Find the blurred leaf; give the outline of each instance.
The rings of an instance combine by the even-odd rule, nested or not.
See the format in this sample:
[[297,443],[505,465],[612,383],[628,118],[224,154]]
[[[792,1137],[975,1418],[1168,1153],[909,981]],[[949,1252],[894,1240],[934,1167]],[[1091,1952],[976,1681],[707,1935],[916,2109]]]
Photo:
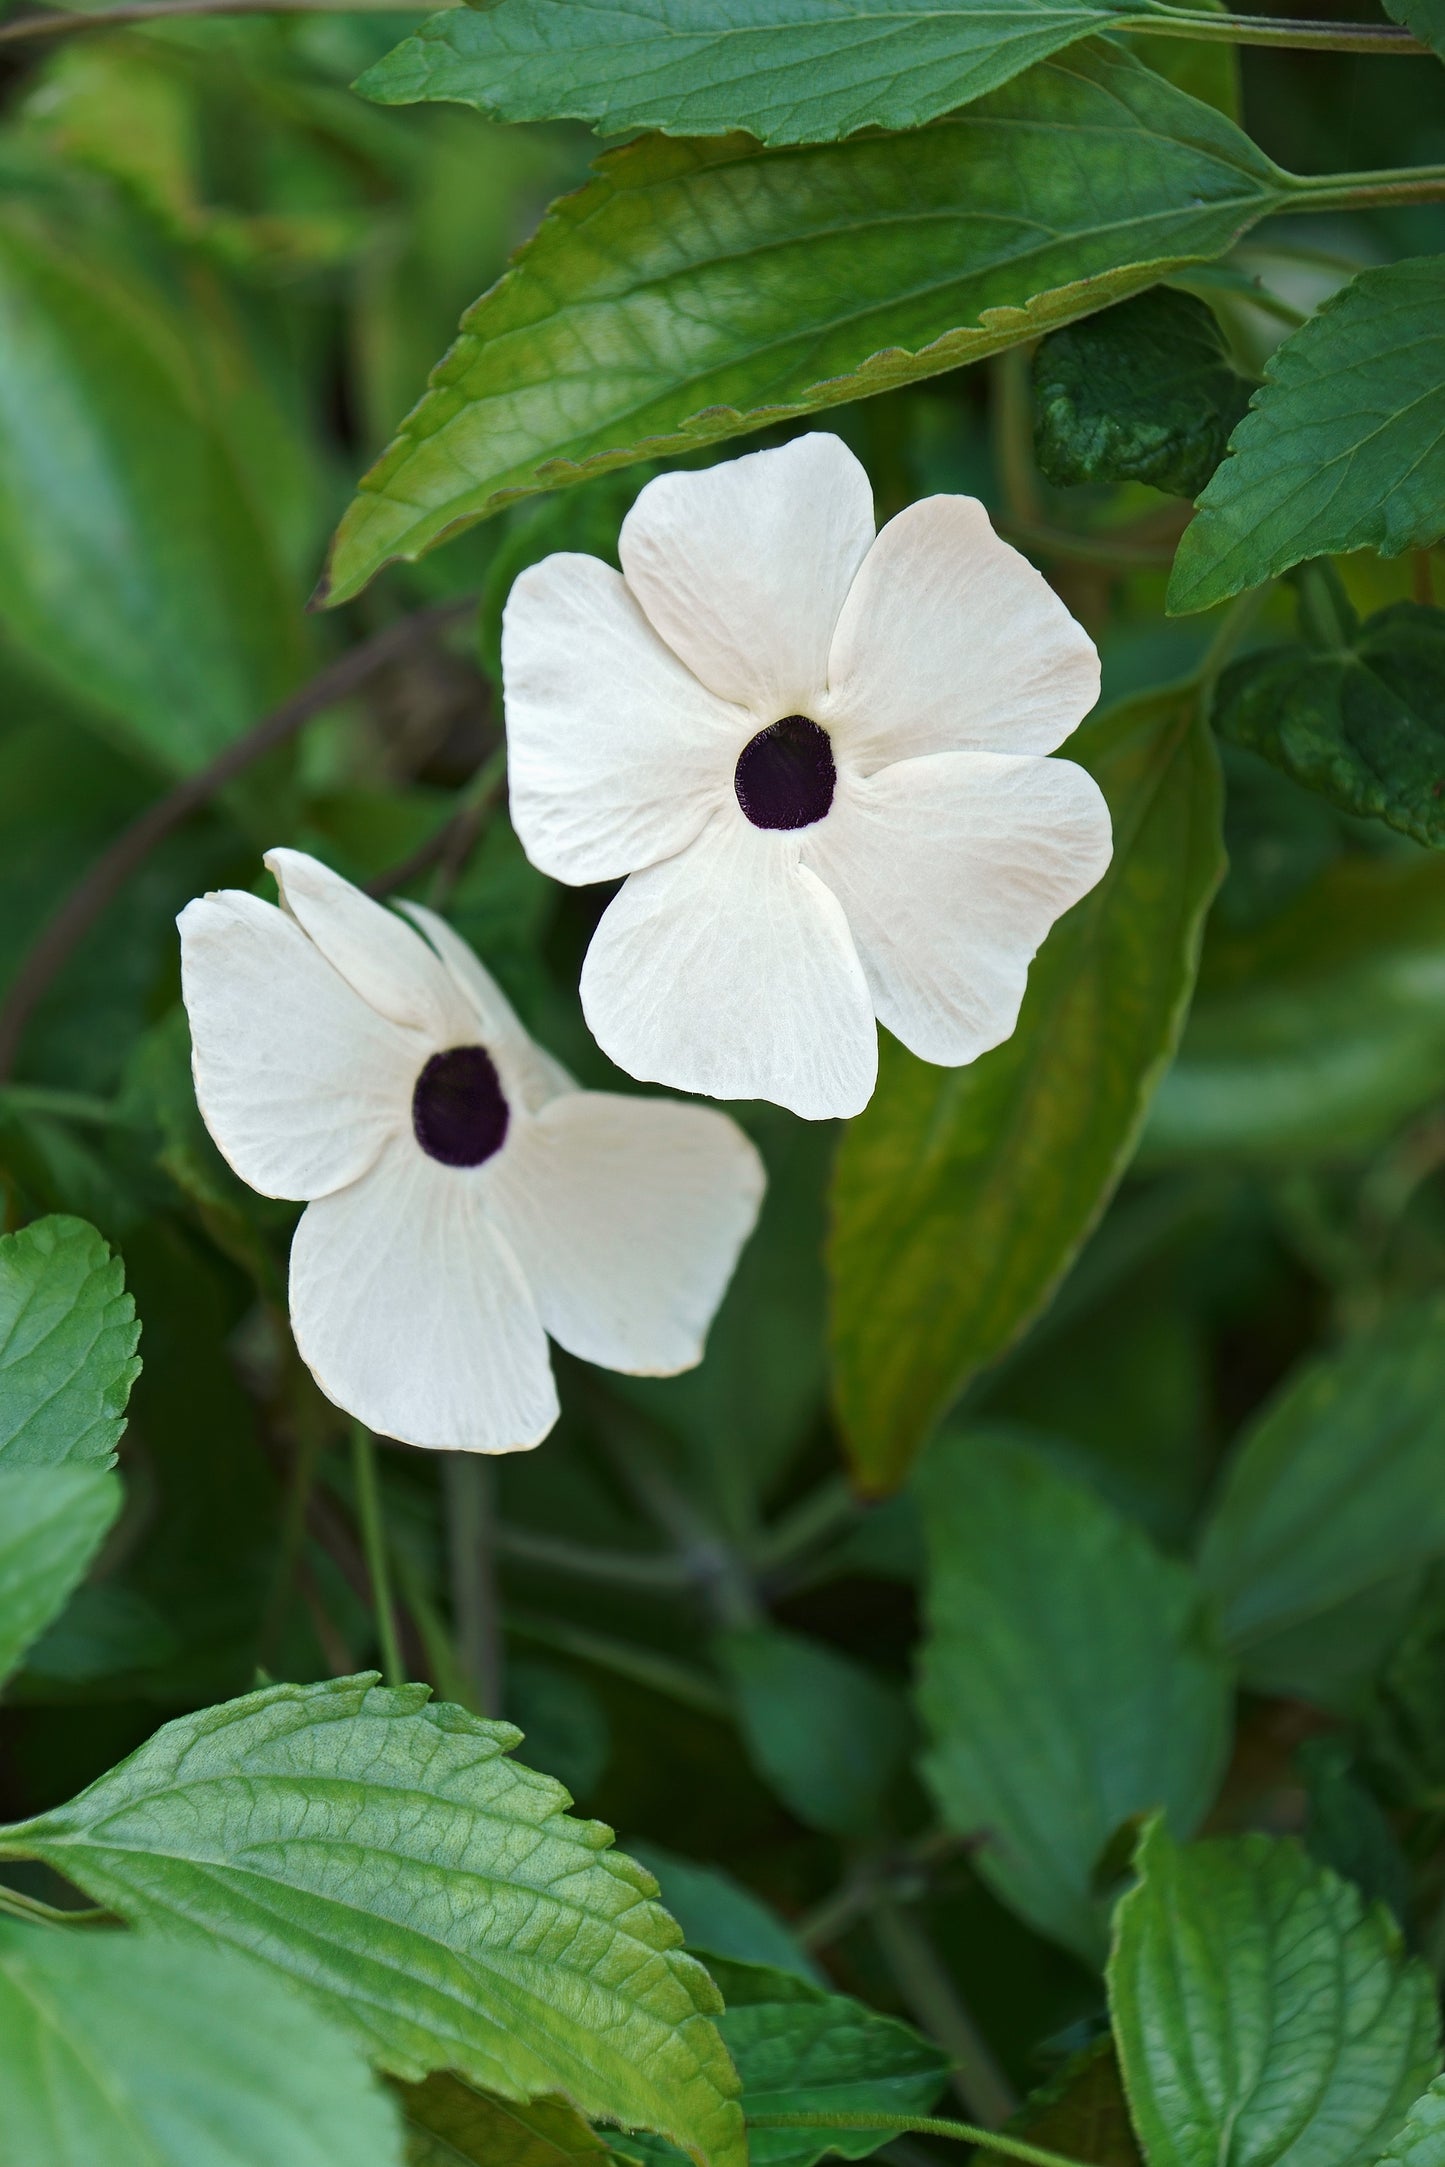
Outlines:
[[1386,12],[1398,22],[1407,27],[1424,43],[1430,46],[1440,57],[1445,58],[1445,0],[1384,0]]
[[1040,67],[962,114],[915,133],[779,154],[737,135],[714,143],[645,137],[603,158],[596,180],[555,206],[504,278],[463,319],[460,337],[390,449],[363,482],[335,540],[326,589],[331,603],[347,600],[389,560],[407,558],[518,497],[917,380],[1025,339],[1153,283],[1170,268],[1221,253],[1256,219],[1285,200],[1287,185],[1238,130],[1117,50],[1097,44]]
[[1358,1892],[1311,1862],[1294,1842],[1256,1835],[1178,1848],[1157,1822],[1145,1831],[1137,1862],[1142,1879],[1119,1903],[1108,1975],[1111,2010],[1133,2116],[1151,2167],[1213,2167],[1225,2155],[1237,2167],[1263,2167],[1287,2154],[1294,2167],[1365,2167],[1394,2135],[1407,2106],[1436,2067],[1438,2020],[1432,1979],[1422,1965],[1404,1959],[1399,1931],[1378,1908],[1367,1911]]
[[[1131,2124],[1128,2105],[1112,2040],[1106,2036],[1072,2058],[1051,2082],[1029,2098],[1008,2126],[1009,2133],[1089,2167],[1142,2167],[1142,2156]],[[981,2147],[976,2156],[980,2162],[1003,2159]]]
[[843,15],[831,0],[718,0],[701,18],[689,0],[658,0],[603,15],[587,0],[494,0],[481,12],[437,14],[362,77],[355,88],[382,104],[449,98],[507,122],[565,118],[587,121],[603,136],[650,128],[672,135],[709,137],[740,129],[770,145],[832,141],[868,126],[911,130],[1011,80],[1027,66],[1139,9],[1092,0],[946,0],[925,10],[914,0],[859,0]]
[[587,1795],[595,1788],[606,1767],[612,1746],[607,1712],[591,1687],[574,1672],[534,1659],[509,1660],[506,1671],[507,1716],[522,1733],[529,1765],[557,1779],[574,1797]]
[[906,1707],[898,1690],[871,1671],[824,1644],[769,1626],[758,1626],[721,1635],[714,1650],[737,1698],[740,1727],[753,1763],[784,1802],[806,1825],[836,1834],[860,1834],[876,1825],[883,1798],[907,1751],[911,1732]]
[[1152,1160],[1203,1157],[1337,1161],[1381,1142],[1401,1120],[1438,1096],[1445,1073],[1445,873],[1437,859],[1412,855],[1394,858],[1347,857],[1327,867],[1290,907],[1261,928],[1211,929],[1200,984],[1179,1055],[1156,1095],[1145,1136],[1145,1156]]
[[1199,1572],[1216,1599],[1226,1640],[1240,1655],[1246,1679],[1263,1690],[1310,1695],[1309,1640],[1296,1637],[1288,1664],[1280,1662],[1275,1637],[1321,1617],[1445,1553],[1445,1489],[1439,1474],[1445,1451],[1445,1298],[1397,1312],[1291,1378],[1238,1445],[1199,1546]]
[[529,2104],[501,2101],[475,2089],[454,2073],[437,2072],[418,2084],[399,2087],[406,2129],[408,2167],[602,2167],[611,2156],[603,2142],[576,2112],[559,2100],[541,2099]]
[[[744,2114],[896,2114],[903,2117],[929,2112],[948,2076],[947,2058],[912,2028],[847,1997],[815,1987],[792,1973],[729,1960],[709,1964],[727,2006],[719,2025],[742,2080]],[[889,2142],[887,2130],[828,2130],[750,2129],[748,2154],[753,2167],[808,2167],[829,2153],[860,2160]]]
[[1279,347],[1266,366],[1265,380],[1178,547],[1167,607],[1184,612],[1204,609],[1308,559],[1371,547],[1388,556],[1436,541],[1445,530],[1445,259],[1431,256],[1364,270]]
[[1130,1818],[1163,1807],[1181,1834],[1191,1833],[1212,1803],[1229,1752],[1233,1672],[1215,1644],[1201,1590],[1188,1568],[1159,1554],[1141,1532],[1016,1442],[979,1432],[940,1439],[917,1476],[932,1564],[918,1704],[934,1742],[923,1768],[948,1828],[978,1840],[974,1866],[986,1884],[1033,1925],[1094,1963],[1105,1953],[1109,1904],[1096,1890],[1096,1873],[1110,1841]]
[[123,1429],[126,1402],[141,1365],[134,1352],[140,1335],[133,1302],[124,1289],[123,1267],[94,1229],[78,1219],[54,1215],[0,1239],[0,1461],[9,1466],[83,1461],[110,1464]]
[[1221,735],[1247,746],[1348,814],[1377,818],[1426,845],[1445,848],[1445,612],[1404,601],[1378,613],[1355,630],[1347,647],[1323,654],[1301,645],[1256,650],[1226,670],[1216,690],[1212,719]]
[[399,2167],[401,2154],[395,2113],[350,2041],[300,1997],[231,1952],[131,1936],[42,1929],[0,1921],[0,2167],[337,2167]]
[[[1148,34],[1144,32],[1128,32],[1120,34],[1130,50],[1178,89],[1218,109],[1237,124],[1243,121],[1239,48],[1223,41]],[[1229,14],[1226,0],[1203,0],[1204,12]]]
[[154,1669],[170,1661],[178,1652],[178,1641],[154,1607],[131,1589],[106,1583],[78,1587],[63,1611],[29,1650],[16,1698],[39,1699],[45,1687],[82,1688],[102,1680]]
[[781,1919],[725,1870],[681,1858],[658,1844],[629,1842],[630,1854],[658,1879],[661,1901],[682,1927],[687,1947],[710,1958],[721,1957],[792,1973],[820,1987],[826,1984],[823,1974]]
[[1114,819],[1114,859],[1100,883],[1056,925],[1033,964],[1018,1026],[1010,1040],[962,1070],[939,1070],[884,1039],[878,1088],[868,1110],[847,1128],[835,1175],[831,1261],[837,1397],[858,1479],[871,1491],[895,1487],[948,1402],[972,1375],[1003,1353],[1047,1303],[1128,1165],[1150,1098],[1176,1044],[1193,985],[1204,914],[1222,873],[1217,760],[1192,687],[1148,694],[1093,719],[1069,742],[1068,753],[1099,779]]
[[1360,1714],[1361,1748],[1374,1778],[1394,1805],[1433,1804],[1445,1790],[1445,1569],[1436,1566],[1415,1589],[1415,1600]]
[[129,1921],[239,1947],[307,1986],[389,2072],[415,2081],[439,2066],[520,2101],[558,2091],[589,2115],[656,2128],[684,2145],[701,2165],[738,2160],[743,2140],[731,2069],[710,2018],[717,2000],[702,1968],[678,1952],[679,1930],[647,1894],[650,1883],[597,1824],[568,1819],[561,1787],[504,1757],[518,1734],[428,1698],[427,1688],[381,1689],[366,1675],[309,1687],[277,1686],[172,1723],[71,1803],[8,1831],[11,1850],[45,1860]]
[[59,1614],[121,1508],[119,1480],[105,1468],[83,1465],[26,1466],[0,1463],[0,1682],[12,1672],[25,1650]]
[[1088,482],[1142,481],[1176,496],[1194,498],[1218,464],[1230,433],[1247,407],[1250,385],[1235,372],[1214,312],[1195,296],[1160,286],[1049,335],[1036,349],[1032,367],[1035,453],[1044,478],[1059,487]]
[[1311,1857],[1356,1886],[1367,1903],[1386,1906],[1403,1928],[1409,1926],[1410,1874],[1399,1840],[1380,1805],[1355,1768],[1353,1750],[1346,1739],[1333,1735],[1307,1740],[1295,1756],[1306,1786],[1307,1808],[1304,1842]]

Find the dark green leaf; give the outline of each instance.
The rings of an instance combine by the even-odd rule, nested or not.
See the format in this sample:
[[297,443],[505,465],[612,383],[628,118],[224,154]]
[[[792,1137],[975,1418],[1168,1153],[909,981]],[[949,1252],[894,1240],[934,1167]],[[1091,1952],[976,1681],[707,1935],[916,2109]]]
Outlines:
[[1412,2099],[1437,2065],[1437,2016],[1433,1983],[1423,1965],[1405,1959],[1398,1930],[1379,1908],[1367,1911],[1357,1891],[1314,1863],[1291,1841],[1256,1835],[1178,1848],[1157,1823],[1147,1830],[1137,1858],[1142,1880],[1119,1903],[1108,1975],[1113,2020],[1132,2110],[1150,2167],[1267,2167],[1287,2155],[1293,2167],[1365,2167],[1395,2134]]
[[1149,1100],[1176,1044],[1192,989],[1204,914],[1222,873],[1217,757],[1191,688],[1147,695],[1089,721],[1066,749],[1101,782],[1114,822],[1114,858],[1101,883],[1055,927],[1033,965],[1019,1023],[1012,1039],[961,1071],[927,1066],[885,1038],[875,1099],[844,1135],[835,1180],[832,1246],[833,1340],[839,1404],[858,1476],[872,1490],[894,1487],[961,1384],[1004,1351],[1045,1305],[1106,1203],[1130,1158]]
[[31,1466],[0,1464],[0,1682],[13,1670],[22,1654],[56,1617],[87,1568],[120,1508],[121,1492],[117,1478],[106,1469],[87,1465]]
[[1215,1644],[1201,1590],[1188,1568],[1159,1554],[1140,1531],[1013,1439],[973,1433],[939,1440],[918,1475],[932,1565],[919,1705],[934,1742],[924,1769],[948,1827],[979,1840],[973,1863],[991,1888],[1036,1927],[1096,1962],[1106,1946],[1108,1905],[1095,1886],[1103,1854],[1123,1822],[1162,1806],[1181,1833],[1192,1833],[1212,1801],[1228,1754],[1233,1671]]
[[1036,335],[1154,283],[1172,268],[1220,254],[1255,220],[1287,199],[1289,183],[1224,116],[1186,97],[1121,51],[1094,43],[1038,68],[959,115],[906,136],[870,136],[845,145],[771,152],[740,136],[705,142],[644,138],[604,157],[594,182],[555,205],[504,279],[464,317],[460,336],[388,452],[366,477],[332,547],[328,599],[342,602],[393,558],[408,558],[517,497],[667,452],[694,449],[760,426],[923,378]]
[[1384,0],[1386,12],[1398,22],[1407,27],[1424,43],[1430,46],[1440,57],[1445,58],[1445,0]]
[[1323,654],[1301,645],[1258,650],[1230,667],[1219,681],[1212,715],[1219,733],[1252,749],[1347,813],[1377,818],[1424,844],[1445,848],[1445,612],[1403,601],[1370,617],[1344,647]]
[[1445,1299],[1402,1310],[1289,1381],[1239,1445],[1200,1545],[1199,1571],[1217,1599],[1225,1638],[1240,1653],[1247,1678],[1267,1690],[1309,1693],[1308,1639],[1291,1643],[1292,1663],[1281,1663],[1275,1640],[1445,1553],[1445,1488],[1438,1479],[1445,1450]]
[[1305,1782],[1307,1806],[1304,1840],[1311,1857],[1357,1887],[1367,1902],[1383,1904],[1404,1927],[1408,1922],[1410,1906],[1410,1873],[1401,1845],[1386,1814],[1356,1768],[1353,1749],[1345,1738],[1335,1734],[1307,1740],[1295,1757]]
[[637,0],[625,8],[601,10],[590,0],[492,0],[484,9],[437,14],[363,76],[355,88],[381,103],[455,99],[497,120],[580,119],[607,135],[643,128],[699,138],[742,130],[770,145],[833,141],[866,126],[911,130],[1004,84],[1029,65],[1139,9],[1099,0],[859,0],[845,11],[833,0],[718,0],[701,12],[693,0]]
[[10,1466],[81,1461],[110,1463],[124,1427],[124,1409],[141,1365],[135,1354],[139,1333],[134,1304],[124,1289],[123,1267],[94,1229],[78,1219],[55,1215],[0,1240],[0,1460]]
[[[1030,2097],[1008,2127],[1010,2133],[1088,2167],[1142,2167],[1142,2159],[1132,2126],[1113,2041],[1106,2036],[1075,2056],[1049,2085]],[[977,2159],[1001,2161],[1003,2155],[987,2153],[981,2146]]]
[[826,1984],[820,1971],[785,1924],[756,1896],[724,1870],[679,1857],[658,1844],[629,1841],[629,1852],[658,1880],[661,1899],[683,1929],[687,1946],[710,1957],[721,1957],[792,1972],[820,1986]]
[[22,1680],[17,1683],[17,1698],[38,1698],[47,1687],[85,1687],[102,1680],[155,1670],[180,1654],[178,1639],[152,1605],[128,1588],[102,1583],[79,1586],[62,1613],[28,1651]]
[[1229,435],[1247,407],[1250,385],[1235,372],[1213,311],[1197,297],[1161,286],[1050,335],[1037,348],[1033,362],[1034,444],[1041,472],[1054,485],[1138,480],[1180,497],[1196,497],[1221,458]]
[[1411,2107],[1405,2122],[1382,2156],[1380,2167],[1441,2167],[1445,2160],[1445,2076],[1437,2078]]
[[1265,379],[1180,544],[1168,593],[1171,611],[1202,610],[1308,559],[1371,547],[1388,556],[1436,541],[1445,530],[1445,257],[1407,260],[1361,273],[1279,348],[1266,367]]
[[135,1936],[35,1928],[0,1921],[0,2167],[340,2167],[400,2167],[397,2117],[352,2043],[299,1996],[231,1952]]
[[453,2073],[437,2072],[419,2084],[399,2087],[406,2127],[408,2167],[605,2167],[612,2155],[583,2119],[562,2101],[542,2099],[526,2104],[500,2100],[478,2090]]
[[23,1854],[43,1858],[126,1919],[237,1946],[306,1985],[353,2029],[382,2067],[413,2080],[448,2065],[480,2086],[519,2100],[562,2093],[587,2115],[660,2130],[702,2162],[736,2162],[743,2132],[731,2068],[712,2020],[718,2000],[700,1964],[680,1953],[678,1928],[651,1898],[651,1878],[609,1847],[610,1831],[565,1815],[566,1793],[505,1756],[517,1732],[428,1699],[425,1687],[384,1690],[365,1676],[308,1687],[278,1686],[174,1722],[73,1801],[8,1833]]
[[875,1822],[885,1793],[906,1752],[911,1731],[901,1694],[869,1670],[821,1643],[767,1625],[723,1635],[715,1651],[737,1697],[740,1725],[754,1764],[795,1814],[808,1825],[837,1834],[866,1832]]

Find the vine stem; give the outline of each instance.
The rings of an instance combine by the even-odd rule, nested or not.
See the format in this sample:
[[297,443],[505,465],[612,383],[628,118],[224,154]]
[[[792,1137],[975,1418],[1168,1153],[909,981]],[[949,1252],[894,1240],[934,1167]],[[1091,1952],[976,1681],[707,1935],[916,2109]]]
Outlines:
[[1018,2101],[991,2050],[924,1931],[901,1903],[886,1894],[876,1897],[870,1919],[878,1943],[912,2012],[950,2057],[953,2086],[966,2110],[993,2128],[1007,2121],[1018,2109]]
[[1208,13],[1173,7],[1162,0],[1147,12],[1114,25],[1133,32],[1243,45],[1404,55],[1427,53],[1431,49],[1404,27],[1391,24],[1347,23],[1228,13]]
[[502,1717],[503,1654],[495,1571],[496,1503],[494,1466],[473,1452],[447,1453],[443,1469],[448,1517],[447,1531],[454,1631],[458,1662],[478,1713],[488,1718]]
[[1445,200],[1445,163],[1406,169],[1400,172],[1374,171],[1307,176],[1289,175],[1290,189],[1300,200],[1289,208],[1315,213],[1339,210],[1352,210]]
[[937,2136],[973,2145],[987,2152],[1026,2162],[1028,2167],[1081,2167],[1079,2163],[1064,2155],[1030,2144],[1026,2140],[947,2118],[845,2112],[836,2114],[776,2113],[748,2114],[749,2129],[857,2129]]
[[359,1523],[370,1586],[383,1675],[387,1686],[395,1687],[405,1683],[380,1504],[375,1441],[368,1427],[357,1422],[352,1425],[353,1461]]

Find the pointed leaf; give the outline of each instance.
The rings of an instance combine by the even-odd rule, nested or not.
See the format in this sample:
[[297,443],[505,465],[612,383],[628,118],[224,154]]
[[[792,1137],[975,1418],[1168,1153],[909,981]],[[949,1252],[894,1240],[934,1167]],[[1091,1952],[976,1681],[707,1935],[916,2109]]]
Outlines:
[[875,1099],[845,1133],[836,1168],[831,1256],[836,1393],[858,1480],[872,1491],[900,1482],[931,1428],[965,1381],[1007,1349],[1047,1303],[1124,1172],[1155,1086],[1173,1054],[1193,986],[1204,916],[1223,869],[1217,759],[1192,689],[1150,694],[1091,720],[1066,749],[1100,781],[1114,818],[1114,859],[1103,879],[1052,931],[1035,961],[1013,1038],[961,1071],[928,1066],[885,1038]]
[[366,1675],[308,1687],[278,1686],[174,1722],[70,1803],[7,1833],[20,1852],[45,1859],[124,1918],[243,1948],[308,1987],[353,2029],[383,2068],[412,2080],[449,2066],[482,2087],[522,2101],[557,2092],[590,2116],[660,2130],[702,2162],[738,2162],[743,2148],[735,2078],[713,2021],[718,1997],[701,1965],[679,1952],[680,1930],[654,1900],[651,1877],[610,1847],[610,1831],[566,1815],[567,1793],[505,1756],[520,1734],[428,1698],[425,1687],[382,1690]]
[[124,1289],[123,1267],[94,1228],[79,1219],[53,1215],[0,1239],[0,1465],[53,1464],[68,1461],[110,1463],[122,1432],[126,1402],[141,1365],[135,1354],[139,1333],[133,1301]]
[[119,1510],[122,1496],[118,1479],[106,1469],[83,1465],[46,1467],[10,1466],[0,1461],[0,1682],[12,1672],[24,1652],[59,1614],[71,1592],[82,1577]]
[[767,1625],[723,1635],[716,1647],[717,1657],[737,1696],[740,1726],[753,1763],[779,1796],[806,1825],[838,1834],[864,1833],[876,1823],[884,1795],[908,1749],[910,1726],[902,1694],[873,1672],[823,1643]]
[[1132,2111],[1150,2167],[1267,2167],[1366,2167],[1397,2131],[1410,2103],[1436,2067],[1438,2022],[1432,1979],[1422,1964],[1406,1958],[1398,1929],[1379,1907],[1367,1911],[1357,1891],[1311,1861],[1293,1841],[1254,1835],[1178,1848],[1158,1824],[1146,1831],[1137,1862],[1142,1879],[1119,1903],[1108,1973],[1111,2010]]
[[783,419],[914,381],[1021,341],[1152,284],[1171,267],[1216,256],[1289,193],[1290,184],[1225,116],[1188,98],[1118,49],[1091,43],[925,130],[803,150],[769,151],[741,135],[710,142],[645,137],[603,157],[593,182],[555,204],[504,278],[472,308],[422,400],[363,484],[333,543],[328,599],[344,601],[393,558],[415,558],[445,536],[524,495],[668,451],[686,451]]
[[1360,273],[1275,351],[1258,391],[1178,548],[1167,605],[1178,612],[1200,611],[1308,559],[1372,547],[1387,556],[1437,541],[1445,530],[1445,257],[1410,259]]

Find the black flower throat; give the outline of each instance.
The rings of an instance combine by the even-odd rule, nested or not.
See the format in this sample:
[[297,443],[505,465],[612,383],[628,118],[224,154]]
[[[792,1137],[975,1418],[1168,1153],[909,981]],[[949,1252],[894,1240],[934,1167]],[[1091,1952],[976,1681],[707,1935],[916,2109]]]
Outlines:
[[755,735],[740,753],[735,770],[735,792],[742,811],[752,824],[762,829],[797,830],[819,823],[831,809],[836,783],[836,768],[827,731],[808,717],[796,714],[784,717]]
[[412,1100],[412,1123],[417,1142],[430,1157],[450,1167],[471,1167],[482,1163],[500,1149],[509,1128],[509,1110],[494,1062],[481,1045],[451,1047],[430,1057],[417,1077]]

